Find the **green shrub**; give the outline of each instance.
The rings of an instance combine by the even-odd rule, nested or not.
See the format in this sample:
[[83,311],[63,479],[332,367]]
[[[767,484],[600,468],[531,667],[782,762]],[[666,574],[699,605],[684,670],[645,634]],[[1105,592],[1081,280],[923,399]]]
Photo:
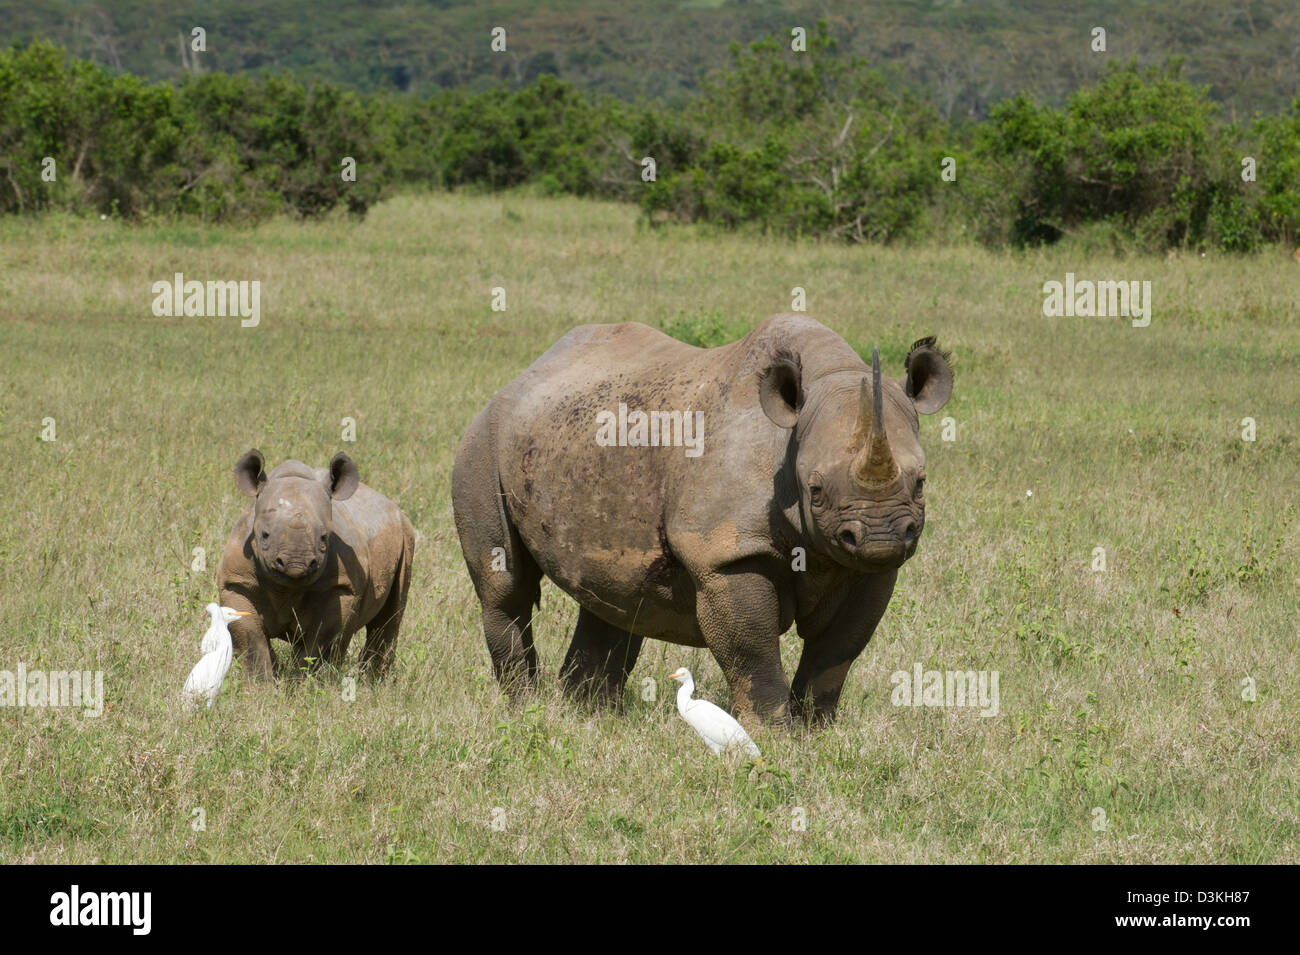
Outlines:
[[1205,90],[1179,80],[1180,66],[1176,61],[1161,67],[1140,71],[1135,62],[1111,67],[1097,85],[1071,94],[1064,112],[1036,105],[1023,96],[997,105],[980,137],[980,158],[987,166],[986,178],[1003,183],[1006,202],[1002,210],[1010,240],[1020,245],[1054,241],[1090,222],[1121,223],[1141,244],[1154,247],[1195,244],[1205,239],[1212,207],[1225,182],[1214,148],[1216,108]]
[[680,311],[673,317],[662,322],[661,327],[664,332],[674,338],[697,347],[710,348],[725,345],[744,337],[752,330],[748,324],[728,319],[722,312],[714,310],[690,316]]
[[[361,96],[327,84],[305,85],[289,74],[186,77],[180,84],[150,83],[69,57],[47,42],[0,52],[0,212],[37,212],[55,208],[126,216],[189,215],[208,220],[259,219],[282,211],[310,218],[340,207],[359,215],[393,187],[509,189],[637,201],[651,224],[671,220],[815,238],[879,242],[933,235],[1023,246],[1069,239],[1087,249],[1129,250],[1208,246],[1238,252],[1300,239],[1300,97],[1285,115],[1258,117],[1244,127],[1223,125],[1206,89],[1183,82],[1178,61],[1142,70],[1134,63],[1112,66],[1097,84],[1076,90],[1060,110],[1022,96],[995,105],[988,121],[952,129],[923,99],[900,89],[858,57],[840,53],[826,23],[820,22],[797,55],[783,37],[731,48],[729,65],[706,79],[701,95],[680,112],[590,95],[544,72],[521,89],[446,90],[426,99],[387,91]],[[1258,182],[1241,180],[1242,157],[1257,159]],[[958,164],[955,182],[939,176],[944,156]],[[356,161],[356,182],[341,178],[344,157]],[[654,158],[657,177],[643,182],[643,158]],[[55,160],[56,181],[41,179],[46,157]]]
[[[213,74],[190,78],[179,86],[152,84],[81,61],[69,60],[63,51],[47,43],[35,43],[25,49],[0,52],[0,172],[6,187],[0,188],[0,211],[33,212],[56,207],[132,217],[147,213],[192,214],[211,219],[258,218],[284,209],[305,216],[321,215],[341,203],[360,214],[378,197],[385,176],[383,160],[375,142],[367,110],[355,94],[322,84],[307,89],[287,74],[256,79]],[[357,160],[357,182],[342,180],[343,158]],[[45,157],[54,159],[55,181],[46,183],[41,176]]]

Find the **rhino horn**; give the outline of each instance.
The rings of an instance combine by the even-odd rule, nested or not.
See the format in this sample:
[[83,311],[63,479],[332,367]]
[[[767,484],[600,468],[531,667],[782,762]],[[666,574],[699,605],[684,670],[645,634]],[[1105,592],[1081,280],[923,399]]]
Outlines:
[[872,379],[869,397],[867,382],[863,378],[859,413],[855,436],[862,444],[854,458],[851,467],[852,478],[861,486],[868,489],[885,487],[893,483],[899,474],[899,468],[890,447],[884,424],[883,401],[883,390],[878,349],[873,348]]

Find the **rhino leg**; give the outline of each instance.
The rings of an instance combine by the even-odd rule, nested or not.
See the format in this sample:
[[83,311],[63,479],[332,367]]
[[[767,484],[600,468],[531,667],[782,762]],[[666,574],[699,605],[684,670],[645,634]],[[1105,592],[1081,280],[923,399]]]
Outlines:
[[289,638],[290,650],[290,658],[285,675],[295,679],[301,679],[304,675],[315,674],[326,660],[321,651],[317,650],[309,650],[306,641],[301,634],[294,634]]
[[414,546],[414,531],[407,527],[405,552],[396,574],[396,581],[384,605],[375,618],[368,623],[366,629],[366,641],[361,656],[361,667],[364,674],[374,678],[382,677],[387,671],[393,659],[396,639],[402,622],[411,578],[411,557]]
[[[236,631],[232,629],[232,648],[240,660],[243,669],[253,681],[269,681],[276,676],[276,662],[270,647],[269,640],[254,617],[241,618],[245,624],[237,629],[243,631],[240,637],[235,636]],[[227,603],[223,606],[233,606]]]
[[302,608],[295,615],[295,625],[285,635],[291,646],[290,675],[296,678],[317,673],[325,666],[337,672],[345,661],[353,632],[344,629],[344,620],[351,617],[350,608],[335,600],[321,602],[309,610]]
[[322,661],[336,672],[342,669],[347,655],[347,651],[350,644],[351,636],[347,634],[341,634],[330,643],[322,656]]
[[250,616],[241,618],[230,627],[233,653],[241,662],[241,666],[251,681],[270,681],[276,674],[276,660],[271,650],[264,620],[253,601],[241,590],[223,588],[219,595],[221,605],[237,610],[250,612]]
[[870,641],[892,595],[897,572],[892,570],[865,579],[827,620],[798,620],[799,633],[804,640],[804,647],[792,686],[792,704],[796,715],[808,722],[823,725],[834,721],[844,682],[853,663]]
[[367,625],[365,644],[362,651],[360,663],[363,674],[370,678],[377,679],[385,675],[391,665],[395,651],[395,644],[404,614],[404,600],[398,601],[390,597],[376,618]]
[[539,664],[532,633],[532,610],[540,601],[541,569],[525,547],[516,530],[499,508],[494,510],[502,519],[491,524],[476,521],[461,528],[462,545],[469,571],[482,607],[482,626],[496,678],[501,686],[513,697],[529,692],[537,685]]
[[452,497],[455,522],[466,564],[482,608],[483,631],[498,682],[513,698],[534,689],[540,671],[532,633],[532,610],[540,601],[541,568],[527,550],[505,507],[504,493],[492,451],[495,444],[492,422],[492,404],[475,418],[458,449],[452,475]]
[[759,571],[732,568],[716,575],[697,595],[697,612],[701,631],[706,645],[718,663],[731,688],[736,716],[743,723],[754,724],[761,721],[787,727],[791,726],[790,687],[782,665],[780,649],[781,622],[781,601],[771,581]]
[[584,608],[580,608],[574,635],[561,671],[561,682],[567,694],[576,699],[593,699],[597,704],[621,706],[625,684],[641,650],[642,638],[606,622]]
[[484,588],[485,592],[481,597],[484,634],[498,682],[512,696],[519,696],[535,688],[539,673],[539,665],[532,632],[532,608],[539,603],[541,572],[531,557],[525,554],[525,560],[530,567],[520,568],[510,581],[495,582]]

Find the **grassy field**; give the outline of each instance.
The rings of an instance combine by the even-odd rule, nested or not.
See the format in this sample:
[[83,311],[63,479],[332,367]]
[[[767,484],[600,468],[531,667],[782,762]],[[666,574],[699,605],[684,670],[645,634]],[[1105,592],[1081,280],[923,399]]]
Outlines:
[[[0,708],[0,862],[534,861],[671,862],[1300,862],[1297,462],[1300,451],[1300,268],[1284,258],[1117,259],[1079,249],[1001,255],[973,249],[851,248],[639,228],[633,208],[568,200],[442,196],[388,201],[361,224],[275,222],[249,230],[52,219],[0,221],[0,455],[8,488],[0,498],[0,668],[103,670],[108,706],[98,719],[70,709]],[[590,713],[559,697],[553,682],[577,608],[548,583],[536,626],[548,683],[532,704],[511,707],[496,689],[453,526],[448,486],[455,444],[475,412],[567,328],[584,322],[716,319],[748,325],[789,306],[792,286],[807,288],[809,313],[861,346],[880,345],[886,373],[898,377],[907,345],[930,332],[956,355],[955,397],[920,433],[929,458],[928,528],[874,640],[852,670],[834,728],[760,733],[764,769],[714,759],[677,715],[664,673],[689,665],[704,697],[728,706],[729,690],[708,653],[650,642],[636,667],[625,714]],[[197,652],[220,549],[245,504],[230,469],[248,447],[318,465],[346,449],[366,481],[402,504],[419,532],[411,596],[393,673],[345,702],[338,677],[262,687],[243,680],[237,663],[208,716],[182,716],[177,695]],[[262,281],[261,326],[244,330],[234,318],[155,318],[150,284],[179,270],[189,278]],[[1044,318],[1042,282],[1084,277],[1151,280],[1155,307],[1147,329],[1120,318]],[[999,671],[1001,712],[891,706],[891,672],[925,669]],[[492,287],[506,288],[508,311],[490,310]],[[940,441],[942,417],[955,419],[956,441]],[[356,442],[341,442],[343,418],[356,419]],[[206,549],[207,570],[191,571],[193,548]],[[644,679],[657,681],[658,701],[641,699]],[[1256,420],[1257,440],[1242,440],[1244,417]],[[800,641],[784,638],[791,674]],[[1095,547],[1105,548],[1106,571],[1093,571]],[[57,440],[39,440],[48,416]]]

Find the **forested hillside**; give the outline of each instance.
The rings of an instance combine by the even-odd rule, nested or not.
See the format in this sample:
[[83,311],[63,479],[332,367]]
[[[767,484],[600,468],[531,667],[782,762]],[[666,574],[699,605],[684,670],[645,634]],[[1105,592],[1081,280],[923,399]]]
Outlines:
[[[1292,0],[877,0],[791,0],[787,2],[602,0],[311,0],[91,0],[0,0],[0,46],[47,38],[83,58],[150,79],[174,79],[194,70],[237,72],[286,67],[305,79],[322,78],[364,91],[388,88],[427,94],[440,87],[523,86],[545,72],[569,81],[584,91],[683,104],[710,71],[726,64],[730,42],[748,43],[826,17],[845,52],[860,55],[875,67],[896,68],[901,81],[928,91],[941,118],[984,117],[993,104],[1023,91],[1053,105],[1100,76],[1107,60],[1136,58],[1144,66],[1182,55],[1188,81],[1207,86],[1230,118],[1281,109],[1300,92],[1300,4]],[[182,40],[197,25],[208,31],[207,53],[196,59],[184,53]],[[509,41],[504,55],[489,51],[489,30],[504,26]],[[1107,29],[1107,54],[1090,50],[1090,30],[1098,26]]]
[[[1108,18],[1106,53],[1093,52],[1092,19],[1039,19],[1048,31],[1029,43],[1025,3],[881,6],[957,45],[910,81],[859,48],[883,42],[887,29],[842,16],[811,21],[796,38],[787,24],[803,18],[763,4],[675,9],[659,20],[643,5],[636,21],[573,2],[545,15],[490,8],[377,7],[336,17],[285,1],[226,16],[202,15],[202,45],[173,37],[185,71],[166,59],[173,14],[137,24],[151,9],[143,2],[124,4],[113,17],[82,5],[69,8],[70,51],[45,38],[0,50],[0,212],[33,213],[58,209],[131,218],[184,215],[209,220],[258,220],[281,212],[314,217],[339,207],[361,215],[378,199],[402,189],[528,187],[544,195],[568,194],[638,202],[650,223],[681,222],[861,242],[930,238],[1024,247],[1082,234],[1115,248],[1249,250],[1300,238],[1300,95],[1274,103],[1284,86],[1271,86],[1267,109],[1247,113],[1219,100],[1225,88],[1198,81],[1211,62],[1173,56],[1151,63],[1120,53],[1154,34]],[[1283,14],[1254,0],[1236,5],[1251,44],[1278,41]],[[1261,56],[1236,62],[1235,96],[1244,97],[1262,70],[1284,62]],[[767,36],[742,44],[727,24],[773,23]],[[1200,36],[1193,4],[1161,28]],[[600,38],[635,21],[640,31],[617,43]],[[506,50],[491,53],[491,32],[506,23]],[[974,85],[946,85],[945,71],[968,71]],[[975,54],[986,43],[1003,44],[994,65]],[[899,41],[894,60],[904,68],[917,49]],[[336,32],[352,58],[330,56]],[[397,90],[378,69],[405,71]],[[1051,48],[1057,70],[1033,66]]]

